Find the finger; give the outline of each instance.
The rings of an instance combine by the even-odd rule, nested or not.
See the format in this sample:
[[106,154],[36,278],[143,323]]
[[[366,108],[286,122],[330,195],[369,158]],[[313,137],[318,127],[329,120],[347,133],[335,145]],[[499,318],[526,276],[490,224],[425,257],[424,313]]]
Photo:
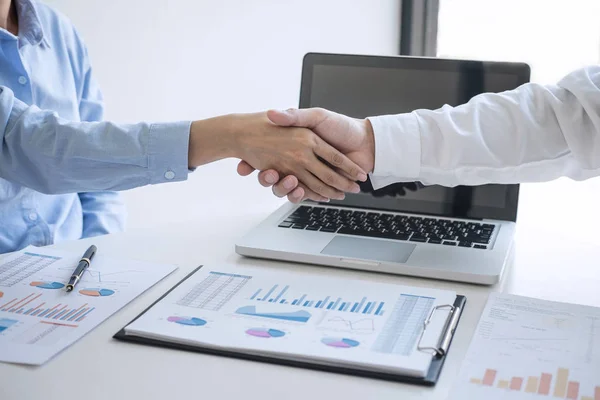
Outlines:
[[334,169],[337,173],[349,179],[354,181],[355,179],[343,170],[336,168],[332,166],[323,159],[320,157],[318,157],[319,159],[327,165]]
[[275,124],[281,126],[294,126],[299,127],[314,128],[324,121],[331,112],[321,108],[311,108],[307,109],[271,110],[267,111],[267,117]]
[[295,203],[299,203],[304,200],[304,197],[305,193],[303,188],[302,187],[298,187],[292,191],[287,197],[290,202]]
[[[367,175],[360,167],[339,151],[320,138],[317,138],[317,145],[314,150],[316,154],[329,164],[340,170],[345,172],[355,181],[357,180],[363,182],[367,180]],[[331,184],[333,186],[341,190],[358,193],[359,189],[357,184],[345,178],[345,182],[351,182],[352,184],[346,187],[341,187]]]
[[[334,168],[335,171],[339,174],[349,179],[350,180],[355,181],[355,177],[354,179],[351,175],[340,169]],[[323,162],[325,162],[324,159]],[[327,162],[326,164],[328,164]]]
[[280,180],[279,176],[278,171],[270,169],[272,170],[261,171],[258,176],[259,183],[263,186],[266,187],[270,187],[275,184]]
[[[299,183],[298,188],[294,190],[295,191],[291,193],[294,193],[299,190],[302,190],[302,196],[301,200],[309,199],[314,201],[321,202],[327,202],[331,201],[327,198],[319,195],[314,192],[306,187],[303,183]],[[288,199],[293,202],[290,198],[288,194]]]
[[[332,168],[339,174],[343,176],[352,181],[357,181],[357,179],[346,172],[338,168],[337,168],[330,164],[320,157],[318,157],[320,160],[328,166]],[[367,182],[368,178],[367,179],[367,180],[362,181],[358,180],[359,187],[361,183]]]
[[275,184],[272,189],[274,195],[281,198],[286,196],[296,189],[299,183],[296,177],[292,175],[288,175],[283,179]]
[[[354,182],[337,173],[334,169],[321,162],[312,165],[310,171],[312,173],[321,181],[331,188],[344,192],[360,193],[360,187]],[[321,194],[323,193],[319,192],[317,193]],[[331,198],[337,198],[336,196]]]
[[[342,200],[345,198],[345,194],[341,191],[339,191],[327,184],[307,170],[297,174],[300,181],[309,189],[315,193],[329,199],[335,199]],[[333,172],[332,170],[327,167],[315,157],[315,162],[310,163],[312,168],[316,172],[320,171],[320,168]]]
[[255,169],[243,160],[238,163],[237,170],[238,174],[242,176],[246,176],[251,174]]

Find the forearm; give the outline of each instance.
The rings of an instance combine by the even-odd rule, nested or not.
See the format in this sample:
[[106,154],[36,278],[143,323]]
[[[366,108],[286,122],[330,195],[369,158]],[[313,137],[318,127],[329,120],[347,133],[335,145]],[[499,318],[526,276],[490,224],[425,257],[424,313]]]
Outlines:
[[[16,99],[8,88],[0,88],[0,177],[44,193],[50,194],[128,189],[139,186],[186,179],[189,169],[224,158],[233,157],[245,160],[255,169],[274,169],[284,174],[294,174],[312,191],[325,198],[343,198],[343,191],[359,191],[358,185],[352,181],[366,178],[361,168],[336,149],[309,130],[302,128],[281,128],[269,121],[266,113],[235,114],[199,121],[162,124],[149,124],[121,125],[108,122],[71,122],[60,119],[55,113],[28,106]],[[332,164],[346,176],[331,168]]]
[[0,177],[48,194],[108,190],[123,190],[139,186],[186,179],[188,171],[189,121],[166,124],[141,124],[129,125],[106,122],[72,122],[61,119],[54,113],[27,106],[14,97],[10,90],[3,88],[0,94]]
[[516,90],[497,94],[486,94],[475,97],[467,104],[454,108],[447,106],[436,111],[418,110],[409,114],[371,118],[375,130],[376,152],[374,180],[378,187],[397,181],[418,180],[428,184],[455,185],[475,185],[489,183],[511,183],[545,181],[565,176],[575,179],[583,179],[600,174],[600,67],[592,67],[571,73],[557,85],[547,86],[528,84]]

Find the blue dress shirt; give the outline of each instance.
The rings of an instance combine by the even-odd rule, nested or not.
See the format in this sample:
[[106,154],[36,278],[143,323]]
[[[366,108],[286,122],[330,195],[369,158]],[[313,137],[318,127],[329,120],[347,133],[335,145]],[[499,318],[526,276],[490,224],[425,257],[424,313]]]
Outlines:
[[67,239],[76,239],[124,230],[125,208],[118,194],[112,191],[150,184],[187,179],[189,123],[119,125],[101,121],[103,113],[102,96],[94,80],[85,46],[72,25],[66,18],[45,5],[28,0],[15,0],[19,22],[19,37],[0,28],[0,253],[21,249],[30,244],[40,246]]

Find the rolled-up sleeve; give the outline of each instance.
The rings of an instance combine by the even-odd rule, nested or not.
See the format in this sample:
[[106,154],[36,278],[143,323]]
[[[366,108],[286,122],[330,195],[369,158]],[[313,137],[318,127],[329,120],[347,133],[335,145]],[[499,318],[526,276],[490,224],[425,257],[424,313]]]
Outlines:
[[44,193],[51,194],[107,190],[123,190],[150,184],[187,180],[188,170],[188,154],[190,122],[121,124],[106,122],[71,122],[60,118],[56,113],[29,106],[17,99],[9,88],[0,86],[0,177]]

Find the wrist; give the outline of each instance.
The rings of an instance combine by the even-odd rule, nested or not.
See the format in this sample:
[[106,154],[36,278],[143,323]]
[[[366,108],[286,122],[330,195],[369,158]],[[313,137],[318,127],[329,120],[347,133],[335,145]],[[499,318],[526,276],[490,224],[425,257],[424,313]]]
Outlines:
[[364,139],[363,146],[366,156],[366,173],[372,173],[374,169],[375,159],[375,145],[374,130],[370,120],[366,118],[361,121],[363,126],[362,127],[364,134]]
[[239,153],[239,147],[238,143],[239,130],[238,115],[232,114],[192,122],[190,129],[190,134],[188,154],[188,164],[191,168],[226,158],[237,157]]

